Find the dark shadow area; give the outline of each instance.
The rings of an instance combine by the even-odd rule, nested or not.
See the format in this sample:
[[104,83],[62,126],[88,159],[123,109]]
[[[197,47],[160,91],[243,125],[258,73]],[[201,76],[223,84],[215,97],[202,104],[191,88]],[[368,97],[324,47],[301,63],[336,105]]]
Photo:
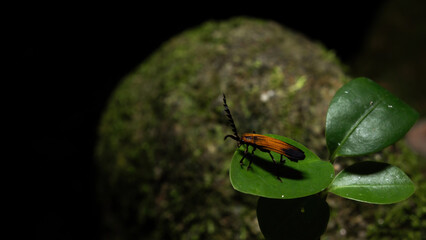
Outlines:
[[355,164],[346,168],[345,171],[355,174],[360,175],[367,175],[377,173],[383,171],[390,166],[389,164],[382,162],[365,161],[357,164]]
[[[279,159],[278,159],[276,164],[272,162],[249,153],[246,157],[244,161],[244,165],[242,167],[246,168],[248,166],[248,162],[252,159],[252,166],[253,164],[265,170],[266,171],[271,173],[271,175],[277,176],[281,178],[291,179],[295,180],[299,180],[306,179],[306,174],[300,171],[285,165],[284,164],[286,163],[279,163]],[[241,155],[244,155],[244,151],[240,150],[239,150]]]
[[296,239],[309,240],[320,239],[320,236],[325,232],[329,219],[330,213],[330,209],[326,201],[317,195],[308,196],[308,197],[293,199],[277,199],[259,198],[257,209],[257,215],[260,228],[266,239]]

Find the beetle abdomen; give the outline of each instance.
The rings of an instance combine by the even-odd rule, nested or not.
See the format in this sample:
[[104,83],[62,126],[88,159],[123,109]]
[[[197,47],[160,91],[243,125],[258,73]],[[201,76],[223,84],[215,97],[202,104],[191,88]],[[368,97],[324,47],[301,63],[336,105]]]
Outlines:
[[299,149],[295,150],[296,149],[284,149],[285,153],[284,155],[290,160],[296,162],[300,160],[301,160],[305,159],[305,155],[304,152]]

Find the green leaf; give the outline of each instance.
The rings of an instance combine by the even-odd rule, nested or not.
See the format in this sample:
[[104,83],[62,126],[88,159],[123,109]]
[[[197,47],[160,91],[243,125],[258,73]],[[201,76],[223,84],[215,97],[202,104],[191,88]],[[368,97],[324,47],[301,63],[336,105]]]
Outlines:
[[342,197],[363,202],[381,204],[386,204],[395,203],[406,199],[415,192],[415,187],[413,183],[407,175],[402,170],[395,166],[386,163],[367,161],[357,163],[345,169],[338,174],[330,186],[329,191]]
[[331,102],[328,110],[326,124],[326,136],[327,144],[332,160],[338,156],[351,156],[362,155],[379,151],[395,142],[404,136],[418,118],[418,113],[413,109],[380,86],[367,78],[358,78],[351,81],[338,90]]
[[278,199],[259,198],[257,210],[257,216],[260,228],[265,238],[269,240],[280,239],[319,239],[321,235],[325,232],[329,218],[330,212],[329,207],[325,200],[320,198],[318,195],[313,195],[308,197],[293,199],[288,199],[284,200]]
[[[334,176],[334,170],[332,165],[327,161],[322,161],[313,153],[307,148],[293,140],[281,136],[268,134],[266,135],[288,143],[301,149],[305,153],[306,159],[294,162],[287,160],[283,164],[279,164],[280,154],[272,152],[273,158],[277,160],[278,164],[273,163],[268,153],[263,152],[256,150],[253,157],[251,156],[252,146],[249,147],[249,153],[244,160],[244,166],[239,165],[244,153],[245,147],[241,146],[235,153],[231,161],[230,174],[230,180],[234,188],[239,191],[245,193],[269,198],[284,199],[298,198],[314,194],[328,187]],[[246,170],[251,158],[253,162],[250,169]],[[279,174],[281,181],[276,178]]]

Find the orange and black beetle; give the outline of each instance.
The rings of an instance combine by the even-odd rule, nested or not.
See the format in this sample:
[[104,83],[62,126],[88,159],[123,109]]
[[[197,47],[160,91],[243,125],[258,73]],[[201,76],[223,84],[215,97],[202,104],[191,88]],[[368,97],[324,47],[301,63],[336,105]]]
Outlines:
[[[233,131],[234,135],[226,135],[224,139],[231,138],[237,141],[238,147],[242,145],[246,145],[244,155],[240,161],[240,164],[243,165],[243,161],[247,154],[249,145],[253,147],[252,156],[254,152],[257,148],[261,151],[269,153],[270,156],[274,163],[276,163],[270,151],[278,153],[281,155],[280,164],[283,160],[283,155],[290,160],[296,162],[305,159],[305,155],[302,150],[292,145],[277,139],[263,135],[252,133],[245,133],[240,136],[238,135],[237,130],[228,106],[226,100],[224,93],[223,95],[223,104],[225,109],[224,111],[227,118]],[[252,162],[252,160],[250,160],[247,170],[249,169]]]

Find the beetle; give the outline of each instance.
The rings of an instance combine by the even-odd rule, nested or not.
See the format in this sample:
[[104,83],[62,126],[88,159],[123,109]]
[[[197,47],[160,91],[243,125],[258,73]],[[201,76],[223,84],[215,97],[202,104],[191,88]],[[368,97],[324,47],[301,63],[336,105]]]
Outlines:
[[[302,150],[290,144],[274,138],[265,135],[257,134],[253,131],[253,133],[245,133],[239,136],[233,119],[229,108],[226,102],[225,94],[223,94],[223,101],[224,111],[232,130],[234,134],[232,135],[226,135],[224,138],[225,141],[228,137],[238,142],[237,143],[237,146],[245,145],[245,149],[244,154],[240,161],[240,165],[243,166],[243,161],[246,157],[248,153],[248,147],[251,146],[253,147],[251,154],[254,155],[254,151],[258,149],[263,152],[268,152],[273,162],[277,164],[274,158],[271,153],[271,151],[280,154],[280,163],[284,162],[283,161],[283,156],[290,160],[294,162],[305,159],[305,155]],[[251,167],[252,159],[251,158],[248,166],[247,171]],[[278,175],[277,178],[281,181]]]

